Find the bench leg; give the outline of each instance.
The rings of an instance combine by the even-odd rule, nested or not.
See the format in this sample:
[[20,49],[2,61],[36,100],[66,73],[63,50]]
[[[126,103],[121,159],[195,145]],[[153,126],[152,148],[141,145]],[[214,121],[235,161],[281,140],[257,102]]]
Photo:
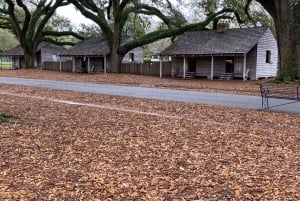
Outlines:
[[266,96],[262,96],[262,107],[265,109],[269,108],[269,106],[268,97]]

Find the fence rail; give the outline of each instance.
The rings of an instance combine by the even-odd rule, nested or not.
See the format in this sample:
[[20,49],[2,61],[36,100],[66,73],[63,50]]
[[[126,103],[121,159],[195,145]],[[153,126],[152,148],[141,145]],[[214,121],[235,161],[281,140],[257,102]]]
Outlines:
[[[123,73],[140,75],[157,76],[161,75],[160,74],[160,63],[158,62],[153,62],[149,63],[144,63],[140,64],[136,63],[130,63],[122,64],[121,72]],[[171,62],[163,62],[162,65],[162,75],[167,77],[171,76],[172,66],[171,67]]]
[[[45,61],[43,65],[43,69],[46,70],[60,71],[60,62]],[[61,71],[68,72],[72,72],[72,61],[65,61],[61,62]]]
[[[122,64],[121,69],[121,73],[151,76],[160,76],[160,63],[158,62],[152,62],[150,63],[126,63]],[[61,62],[61,64],[58,62],[45,61],[43,65],[43,69],[46,70],[60,71],[60,67],[62,71],[68,72],[72,72],[72,61],[67,61]],[[172,69],[171,62],[162,62],[162,76],[166,77],[170,77]]]

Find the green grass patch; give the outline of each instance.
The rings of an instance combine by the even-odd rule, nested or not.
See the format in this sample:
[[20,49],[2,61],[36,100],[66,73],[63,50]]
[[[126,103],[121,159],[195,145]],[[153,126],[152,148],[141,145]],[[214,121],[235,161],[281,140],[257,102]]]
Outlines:
[[0,69],[11,69],[12,67],[12,63],[10,62],[3,62],[1,63],[0,64]]

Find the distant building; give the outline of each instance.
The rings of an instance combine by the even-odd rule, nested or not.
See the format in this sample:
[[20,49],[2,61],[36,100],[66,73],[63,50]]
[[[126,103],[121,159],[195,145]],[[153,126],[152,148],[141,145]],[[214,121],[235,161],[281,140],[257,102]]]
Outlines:
[[[38,47],[36,51],[36,58],[35,63],[36,67],[42,69],[45,61],[52,61],[56,62],[60,59],[58,56],[59,53],[65,50],[65,48],[61,46],[52,43],[46,42],[41,42],[38,46]],[[25,64],[24,51],[21,45],[19,45],[7,51],[2,55],[4,56],[11,57],[12,59],[12,67],[15,69],[20,69],[25,68]]]
[[[109,69],[108,63],[109,61],[109,55],[110,51],[107,42],[106,38],[92,38],[83,40],[74,46],[69,49],[62,52],[59,56],[66,57],[72,57],[73,64],[72,65],[72,72],[106,72],[107,69]],[[126,54],[123,59],[121,63],[143,63],[144,51],[143,47],[137,47]],[[122,40],[125,42],[132,39],[125,35]]]

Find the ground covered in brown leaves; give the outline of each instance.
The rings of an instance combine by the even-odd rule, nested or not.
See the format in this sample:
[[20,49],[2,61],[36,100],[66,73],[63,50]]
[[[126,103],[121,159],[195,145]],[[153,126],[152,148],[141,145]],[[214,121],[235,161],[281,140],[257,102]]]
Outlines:
[[0,200],[152,200],[200,200],[204,201],[225,200],[300,200],[300,164],[299,145],[300,139],[300,115],[276,113],[193,104],[79,93],[14,86],[2,85],[0,89],[0,110],[13,115],[13,119],[6,123],[0,124]]

